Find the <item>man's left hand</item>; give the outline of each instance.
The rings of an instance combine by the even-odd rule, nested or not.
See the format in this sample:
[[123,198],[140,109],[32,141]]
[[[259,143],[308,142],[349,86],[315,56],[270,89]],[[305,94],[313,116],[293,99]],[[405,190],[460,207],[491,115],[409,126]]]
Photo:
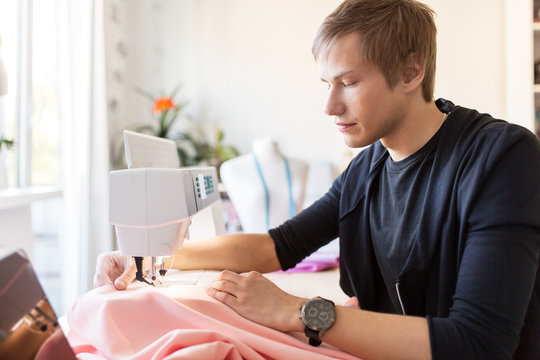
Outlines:
[[299,317],[300,313],[300,308],[305,304],[306,300],[302,298],[294,296],[285,292],[265,277],[259,273],[254,271],[240,274],[226,270],[219,274],[210,286],[206,290],[209,295],[230,307],[242,316],[252,321],[284,332],[291,331],[303,331],[303,326]]

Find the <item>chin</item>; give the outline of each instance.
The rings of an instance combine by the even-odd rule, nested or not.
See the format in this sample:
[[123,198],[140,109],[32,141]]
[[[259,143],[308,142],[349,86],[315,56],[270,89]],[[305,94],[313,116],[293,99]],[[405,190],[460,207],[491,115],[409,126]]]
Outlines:
[[379,139],[373,139],[356,137],[345,135],[344,137],[344,141],[347,146],[351,148],[360,148],[368,146],[378,140]]

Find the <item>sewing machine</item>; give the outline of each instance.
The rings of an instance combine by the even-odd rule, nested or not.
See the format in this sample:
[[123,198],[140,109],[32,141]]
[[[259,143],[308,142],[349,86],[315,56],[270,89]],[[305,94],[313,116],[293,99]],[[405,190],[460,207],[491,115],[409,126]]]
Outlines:
[[[216,169],[212,167],[180,167],[176,143],[169,139],[124,130],[123,135],[126,160],[128,169],[113,171],[109,174],[110,186],[110,223],[114,225],[120,251],[124,255],[133,256],[137,266],[137,280],[153,284],[159,284],[166,271],[163,266],[162,256],[172,256],[182,246],[184,238],[190,233],[196,237],[207,237],[224,234],[225,230]],[[151,257],[150,269],[143,272],[143,257]]]
[[[110,187],[110,223],[114,225],[120,252],[124,255],[133,256],[137,266],[137,280],[158,286],[166,272],[162,260],[162,256],[172,256],[182,246],[184,238],[188,237],[192,216],[220,200],[216,169],[212,167],[186,167],[177,169],[167,168],[141,168],[112,171],[109,175]],[[143,271],[143,257],[150,257],[152,262],[149,270]]]

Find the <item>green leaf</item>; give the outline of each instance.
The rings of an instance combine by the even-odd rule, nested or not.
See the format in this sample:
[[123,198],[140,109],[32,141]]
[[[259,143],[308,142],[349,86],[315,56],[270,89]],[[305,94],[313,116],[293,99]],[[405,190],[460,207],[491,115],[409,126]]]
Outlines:
[[170,97],[174,99],[174,98],[177,94],[181,88],[183,86],[180,84],[178,84],[173,90],[171,93]]
[[140,132],[149,134],[157,136],[158,131],[156,131],[155,127],[151,125],[140,125],[133,128],[131,129],[136,132]]
[[146,91],[140,88],[136,87],[135,88],[135,92],[144,97],[148,99],[153,103],[155,102],[155,98],[153,95]]

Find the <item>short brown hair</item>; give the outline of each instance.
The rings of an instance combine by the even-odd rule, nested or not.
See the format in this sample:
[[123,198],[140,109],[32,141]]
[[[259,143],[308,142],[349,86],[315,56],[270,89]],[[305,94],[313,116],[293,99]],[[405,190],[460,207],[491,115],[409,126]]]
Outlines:
[[358,33],[361,37],[363,44],[361,51],[365,60],[377,66],[385,78],[389,87],[393,89],[402,73],[402,67],[409,54],[417,54],[423,63],[425,73],[422,85],[422,93],[426,102],[432,101],[434,88],[436,61],[436,27],[433,18],[435,14],[433,10],[426,5],[414,0],[345,0],[335,11],[328,15],[320,27],[314,41],[312,51],[317,60],[323,49],[331,46],[336,39],[354,32]]

